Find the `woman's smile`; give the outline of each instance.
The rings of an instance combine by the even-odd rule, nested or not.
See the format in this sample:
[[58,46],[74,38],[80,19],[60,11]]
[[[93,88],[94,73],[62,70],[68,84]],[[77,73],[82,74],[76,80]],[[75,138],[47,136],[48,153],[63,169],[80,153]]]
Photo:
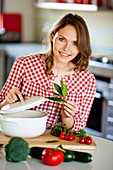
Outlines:
[[57,61],[57,63],[60,62],[58,63],[63,63],[67,64],[76,57],[79,52],[77,40],[77,33],[75,27],[71,25],[68,25],[66,26],[61,29],[57,31],[55,35],[51,35],[51,37],[53,44],[53,53],[54,61]]
[[59,51],[60,55],[64,58],[66,58],[70,57],[70,54],[69,54]]

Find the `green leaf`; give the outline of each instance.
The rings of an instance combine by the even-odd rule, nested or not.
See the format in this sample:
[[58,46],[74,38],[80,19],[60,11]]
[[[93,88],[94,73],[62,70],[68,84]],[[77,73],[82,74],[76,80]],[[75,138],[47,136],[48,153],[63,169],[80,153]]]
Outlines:
[[68,90],[66,85],[61,81],[60,81],[62,93],[63,97],[67,96],[66,95]]
[[60,81],[61,86],[61,90],[63,90],[64,83],[62,82],[64,81]]
[[46,97],[49,99],[55,101],[59,103],[60,102],[66,102],[66,100],[60,98],[54,97]]
[[60,86],[58,84],[54,83],[54,86],[58,93],[62,96],[64,96],[62,94],[62,90]]
[[61,96],[59,94],[51,91],[50,92],[57,96]]
[[64,97],[65,97],[67,93],[68,90],[66,85],[64,84],[62,91],[63,98]]

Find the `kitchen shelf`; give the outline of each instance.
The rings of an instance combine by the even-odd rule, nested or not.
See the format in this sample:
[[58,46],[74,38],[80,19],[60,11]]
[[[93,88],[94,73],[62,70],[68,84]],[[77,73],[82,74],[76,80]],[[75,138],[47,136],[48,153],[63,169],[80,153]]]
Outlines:
[[98,9],[97,5],[91,4],[92,5],[88,4],[81,4],[67,3],[62,3],[48,2],[38,2],[34,5],[38,8],[50,9],[63,10],[69,10],[76,11],[74,10],[79,11],[97,11]]

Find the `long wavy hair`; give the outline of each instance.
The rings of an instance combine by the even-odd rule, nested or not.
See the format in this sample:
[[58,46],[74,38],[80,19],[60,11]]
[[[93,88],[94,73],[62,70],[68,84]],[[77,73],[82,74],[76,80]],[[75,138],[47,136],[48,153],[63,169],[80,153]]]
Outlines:
[[59,20],[55,23],[48,34],[46,41],[48,44],[49,49],[45,56],[46,56],[45,62],[46,66],[46,72],[47,74],[51,73],[51,69],[53,65],[53,42],[51,41],[51,37],[52,33],[54,36],[60,29],[66,27],[64,26],[70,25],[74,26],[77,32],[78,41],[77,39],[78,44],[79,52],[77,56],[75,56],[75,57],[71,62],[75,65],[74,70],[75,72],[79,70],[82,71],[86,70],[88,68],[89,60],[90,57],[92,52],[91,48],[89,32],[86,23],[82,17],[76,14],[69,13],[65,15]]

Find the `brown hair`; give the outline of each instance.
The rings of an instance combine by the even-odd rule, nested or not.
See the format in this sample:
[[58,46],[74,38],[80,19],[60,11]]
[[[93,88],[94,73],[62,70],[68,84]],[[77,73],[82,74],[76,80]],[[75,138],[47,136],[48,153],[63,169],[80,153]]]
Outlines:
[[91,50],[90,39],[88,29],[86,23],[82,17],[76,14],[69,13],[65,15],[59,20],[54,24],[48,35],[48,40],[49,49],[47,53],[46,54],[47,57],[45,61],[46,67],[46,73],[50,73],[53,63],[53,43],[51,41],[51,34],[53,34],[55,35],[58,30],[59,32],[59,30],[67,25],[71,25],[74,26],[77,32],[78,42],[78,47],[80,52],[78,54],[71,62],[76,65],[75,66],[74,70],[76,71],[77,70],[83,71],[87,69],[89,62],[89,58],[91,54],[92,51]]

